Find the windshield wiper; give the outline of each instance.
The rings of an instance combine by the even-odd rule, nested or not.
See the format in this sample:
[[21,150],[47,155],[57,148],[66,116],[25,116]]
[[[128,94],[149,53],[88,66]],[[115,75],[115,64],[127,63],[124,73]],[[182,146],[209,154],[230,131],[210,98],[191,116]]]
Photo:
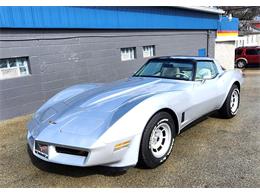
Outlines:
[[167,79],[178,80],[191,81],[188,79],[182,78],[178,78],[164,77],[160,76],[146,75],[133,75],[133,77],[145,77],[158,78]]
[[133,75],[133,77],[148,77],[159,78],[161,77],[150,75]]

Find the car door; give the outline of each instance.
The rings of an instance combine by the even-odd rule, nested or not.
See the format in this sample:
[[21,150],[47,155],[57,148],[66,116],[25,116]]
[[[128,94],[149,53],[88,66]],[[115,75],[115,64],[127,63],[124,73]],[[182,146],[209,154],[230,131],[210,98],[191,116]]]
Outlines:
[[219,92],[217,83],[218,81],[218,71],[213,61],[197,61],[196,65],[195,78],[193,88],[191,95],[192,107],[191,105],[190,113],[191,119],[194,120],[216,109],[219,104]]

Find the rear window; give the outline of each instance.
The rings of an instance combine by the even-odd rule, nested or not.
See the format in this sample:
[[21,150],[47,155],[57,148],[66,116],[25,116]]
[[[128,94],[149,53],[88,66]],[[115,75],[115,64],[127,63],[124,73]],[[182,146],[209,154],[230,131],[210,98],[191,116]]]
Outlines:
[[260,50],[258,49],[247,49],[246,52],[247,55],[256,55],[260,54]]
[[236,49],[235,51],[235,55],[241,55],[242,53],[242,49]]

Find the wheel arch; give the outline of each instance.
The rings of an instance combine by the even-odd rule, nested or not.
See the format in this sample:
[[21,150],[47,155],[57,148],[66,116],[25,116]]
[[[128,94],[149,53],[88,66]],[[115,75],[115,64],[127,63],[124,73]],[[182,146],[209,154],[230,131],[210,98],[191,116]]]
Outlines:
[[246,58],[241,57],[236,59],[236,63],[241,60],[245,61],[247,65],[248,61]]
[[179,127],[178,118],[176,114],[172,109],[168,108],[163,108],[159,110],[153,114],[150,118],[147,123],[150,121],[153,116],[160,112],[165,112],[169,113],[174,121],[175,125],[176,136],[178,133],[179,135]]
[[[170,114],[170,115],[174,122],[176,135],[180,134],[179,133],[179,126],[178,119],[176,114],[172,109],[165,107],[166,108],[162,108],[158,110],[150,117],[145,126],[145,128],[143,129],[145,129],[147,125],[153,117],[157,114],[161,112],[165,112],[169,114]],[[144,130],[143,131],[141,137],[140,143],[139,144],[138,157],[137,166],[145,168],[146,167],[142,161],[143,160],[139,160],[142,159],[141,154],[141,147],[142,141],[144,134]]]
[[238,88],[240,92],[240,85],[239,81],[235,81],[231,87],[234,85],[236,85]]

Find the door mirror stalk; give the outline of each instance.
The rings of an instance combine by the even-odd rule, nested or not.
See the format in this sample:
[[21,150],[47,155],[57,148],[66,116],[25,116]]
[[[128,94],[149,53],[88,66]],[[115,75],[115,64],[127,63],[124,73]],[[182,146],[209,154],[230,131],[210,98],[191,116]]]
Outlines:
[[207,79],[199,79],[195,80],[198,81],[202,84],[204,84],[205,83]]

